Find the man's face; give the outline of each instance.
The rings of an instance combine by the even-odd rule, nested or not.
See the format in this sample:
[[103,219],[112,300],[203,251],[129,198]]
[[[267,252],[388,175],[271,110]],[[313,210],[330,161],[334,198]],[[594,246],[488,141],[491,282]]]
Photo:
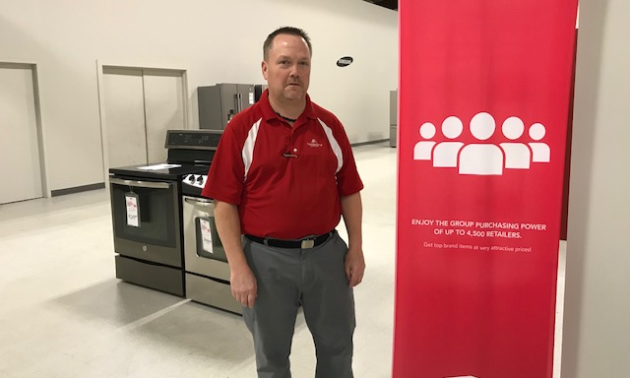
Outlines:
[[307,43],[299,36],[280,34],[275,37],[270,50],[265,61],[262,62],[262,69],[264,78],[268,81],[269,92],[271,97],[292,101],[297,100],[302,100],[305,96],[309,87],[311,58]]

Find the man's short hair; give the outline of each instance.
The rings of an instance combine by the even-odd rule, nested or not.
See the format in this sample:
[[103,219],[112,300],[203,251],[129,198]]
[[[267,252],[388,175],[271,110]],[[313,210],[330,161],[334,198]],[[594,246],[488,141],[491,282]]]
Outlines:
[[312,56],[312,47],[310,39],[305,31],[299,28],[287,26],[277,29],[268,35],[263,45],[263,54],[264,60],[267,60],[269,51],[270,51],[275,37],[282,34],[288,35],[292,35],[300,37],[304,39],[309,49],[310,56]]

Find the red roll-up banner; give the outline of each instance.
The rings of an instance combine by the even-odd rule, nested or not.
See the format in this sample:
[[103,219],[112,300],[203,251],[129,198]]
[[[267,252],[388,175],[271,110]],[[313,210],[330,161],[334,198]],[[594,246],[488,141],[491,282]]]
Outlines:
[[429,378],[462,377],[491,378],[545,378],[552,377],[556,285],[564,160],[577,8],[577,0],[400,0],[399,166],[396,305],[393,378]]

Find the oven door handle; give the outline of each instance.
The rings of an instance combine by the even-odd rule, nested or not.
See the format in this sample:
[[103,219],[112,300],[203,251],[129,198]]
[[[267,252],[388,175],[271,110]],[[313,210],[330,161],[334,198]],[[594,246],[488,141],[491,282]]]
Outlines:
[[213,204],[212,200],[200,199],[188,198],[184,198],[185,202],[190,203],[188,204],[203,206],[208,207],[213,206]]
[[159,182],[153,182],[143,181],[129,180],[114,178],[110,178],[109,181],[110,183],[130,186],[135,187],[149,188],[160,189],[169,189],[171,184],[167,183]]

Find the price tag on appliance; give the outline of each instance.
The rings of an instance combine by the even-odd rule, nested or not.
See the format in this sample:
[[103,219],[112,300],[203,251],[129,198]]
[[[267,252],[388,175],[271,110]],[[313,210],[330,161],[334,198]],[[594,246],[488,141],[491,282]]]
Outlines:
[[139,198],[137,194],[132,192],[125,195],[126,209],[127,225],[135,227],[140,227],[139,214],[140,216]]
[[209,221],[204,219],[200,219],[200,225],[202,245],[203,250],[210,253],[213,253],[213,249],[212,236],[211,226]]

